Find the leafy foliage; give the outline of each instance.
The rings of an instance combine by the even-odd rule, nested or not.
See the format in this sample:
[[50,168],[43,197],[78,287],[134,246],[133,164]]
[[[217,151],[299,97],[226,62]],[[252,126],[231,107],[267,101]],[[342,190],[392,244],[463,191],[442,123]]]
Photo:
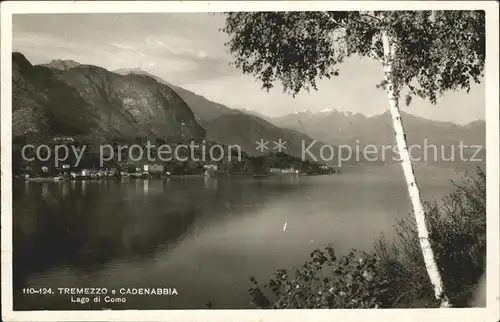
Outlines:
[[231,40],[226,44],[235,56],[234,65],[242,69],[244,73],[252,74],[262,81],[263,87],[270,90],[276,80],[282,80],[284,90],[289,90],[294,94],[298,93],[303,87],[316,89],[316,77],[330,77],[338,74],[337,70],[332,67],[341,62],[345,55],[342,47],[333,48],[333,39],[328,31],[335,31],[339,26],[333,18],[345,19],[347,12],[332,13],[332,15],[322,12],[236,12],[227,14],[227,22],[223,31],[232,36]]
[[227,20],[223,31],[230,36],[230,40],[226,45],[235,58],[234,65],[246,73],[251,74],[261,81],[264,89],[270,90],[276,81],[281,81],[284,91],[295,95],[302,90],[317,89],[316,83],[318,79],[327,78],[339,75],[337,65],[351,55],[370,57],[386,63],[381,40],[381,32],[386,31],[397,45],[395,61],[392,61],[394,82],[398,85],[397,92],[406,88],[408,95],[405,101],[409,104],[412,96],[417,95],[436,103],[438,96],[449,90],[461,89],[470,90],[471,80],[478,83],[483,75],[485,55],[485,11],[380,11],[372,12],[342,11],[340,12],[243,12],[227,13]]
[[[399,219],[396,226],[398,237],[395,241],[388,241],[383,237],[376,242],[374,253],[367,253],[354,250],[346,256],[338,258],[332,247],[326,247],[324,251],[314,250],[309,260],[295,270],[293,275],[284,269],[277,270],[272,279],[262,287],[255,278],[251,278],[252,286],[249,290],[252,301],[257,307],[274,309],[281,308],[309,309],[314,308],[351,308],[440,307],[434,296],[424,264],[413,215]],[[428,221],[431,233],[430,237],[450,300],[455,307],[464,307],[470,303],[472,292],[485,270],[486,246],[486,176],[479,167],[475,177],[466,175],[461,183],[453,183],[457,189],[442,200],[441,204],[431,202],[427,204]]]
[[254,286],[249,290],[253,301],[257,306],[264,308],[282,309],[291,308],[376,308],[383,304],[380,300],[388,289],[384,286],[387,282],[384,277],[379,275],[376,269],[377,259],[374,255],[354,250],[346,256],[337,259],[333,247],[326,247],[324,252],[318,249],[312,252],[309,260],[295,271],[295,275],[291,277],[285,269],[278,270],[275,275],[266,286],[273,294],[275,299],[272,303],[259,287],[257,281],[252,276],[251,280]]
[[394,71],[396,79],[402,86],[406,85],[411,95],[415,95],[429,99],[432,103],[436,103],[438,95],[442,95],[445,91],[459,89],[470,90],[471,80],[478,83],[483,76],[485,57],[485,11],[404,11],[390,13],[387,17],[395,40],[398,44]]
[[[452,303],[456,307],[466,306],[471,299],[472,290],[484,272],[486,260],[486,175],[479,167],[475,177],[465,175],[461,183],[452,183],[457,189],[442,200],[441,204],[430,202],[426,205],[426,218],[429,226],[431,242],[446,290]],[[375,246],[376,251],[384,264],[382,268],[388,272],[396,285],[408,285],[397,292],[393,292],[393,300],[408,304],[418,297],[431,296],[430,286],[425,270],[413,217],[411,215],[397,221],[397,230],[399,237],[396,242],[389,242],[384,239],[380,239]]]

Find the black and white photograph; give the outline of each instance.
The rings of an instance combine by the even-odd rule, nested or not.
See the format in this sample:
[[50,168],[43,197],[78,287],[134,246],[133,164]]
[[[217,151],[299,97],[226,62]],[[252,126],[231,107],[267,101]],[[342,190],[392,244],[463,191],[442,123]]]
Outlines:
[[482,321],[499,321],[499,256],[498,21],[498,2],[386,2],[352,1],[256,2],[234,1],[114,2],[86,1],[29,2],[2,2],[2,112],[1,117],[2,219],[2,320],[36,319],[57,312],[85,320],[88,316],[110,320],[105,314],[154,311],[168,319],[170,312],[231,312],[233,320],[245,320],[245,312],[258,312],[260,321],[273,321],[288,310],[304,312],[361,312],[347,309],[414,309],[439,318],[440,312],[452,312],[456,318],[473,316],[456,308],[475,309]]

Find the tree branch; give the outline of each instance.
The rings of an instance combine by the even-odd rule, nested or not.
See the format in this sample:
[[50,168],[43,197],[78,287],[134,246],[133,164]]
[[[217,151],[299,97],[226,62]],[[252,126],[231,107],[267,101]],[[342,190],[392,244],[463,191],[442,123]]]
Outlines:
[[328,11],[321,11],[321,13],[331,20],[333,22],[337,24],[339,24],[337,23],[339,22],[334,19],[333,18],[329,13]]
[[382,20],[377,17],[373,15],[368,14],[364,14],[360,13],[360,16],[370,18],[375,20],[379,22],[382,22]]
[[329,14],[331,12],[327,11],[321,11],[321,13],[327,17],[332,22],[337,25],[341,28],[345,28],[345,26],[343,26],[340,22],[336,20]]
[[376,49],[377,48],[372,48],[371,51],[371,53],[375,59],[381,62],[383,62],[383,59],[377,54]]

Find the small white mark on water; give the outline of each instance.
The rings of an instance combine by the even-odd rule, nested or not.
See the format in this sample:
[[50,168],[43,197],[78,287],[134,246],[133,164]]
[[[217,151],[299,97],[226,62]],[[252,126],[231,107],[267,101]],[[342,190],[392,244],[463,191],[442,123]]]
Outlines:
[[283,229],[283,231],[286,231],[287,226],[287,222],[285,222]]

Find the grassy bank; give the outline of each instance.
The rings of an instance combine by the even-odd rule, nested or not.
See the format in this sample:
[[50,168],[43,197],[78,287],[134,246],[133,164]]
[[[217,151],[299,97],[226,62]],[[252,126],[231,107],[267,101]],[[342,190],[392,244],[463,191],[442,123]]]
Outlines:
[[[354,250],[346,256],[336,256],[334,248],[328,247],[324,250],[315,250],[307,261],[292,272],[282,269],[278,270],[268,283],[262,285],[252,277],[253,287],[249,290],[252,301],[258,308],[393,308],[438,307],[425,267],[420,248],[413,213],[396,222],[398,237],[394,240],[389,241],[382,236],[375,244],[374,251],[370,253]],[[475,287],[485,270],[486,256],[486,175],[479,167],[475,175],[465,175],[460,182],[451,182],[456,189],[439,203],[435,201],[425,203],[431,241],[442,276],[446,294],[454,307],[465,307],[470,302]]]

